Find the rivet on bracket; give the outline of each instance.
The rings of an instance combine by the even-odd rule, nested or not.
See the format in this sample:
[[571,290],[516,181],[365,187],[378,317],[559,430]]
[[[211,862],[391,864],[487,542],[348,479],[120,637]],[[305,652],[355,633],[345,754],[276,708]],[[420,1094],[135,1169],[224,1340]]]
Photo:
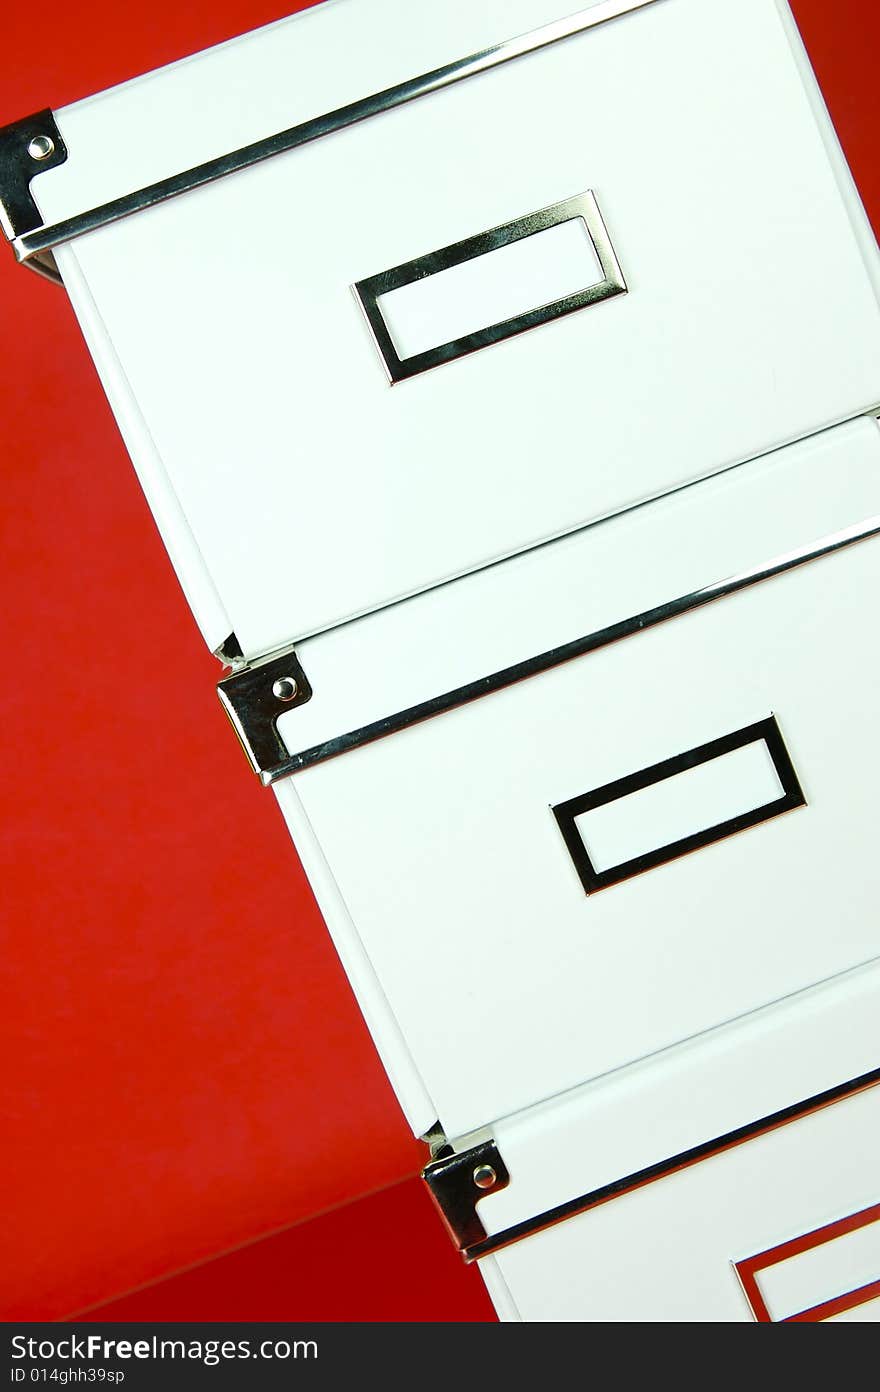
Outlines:
[[425,1167],[422,1176],[458,1248],[467,1258],[470,1248],[484,1241],[488,1237],[477,1211],[477,1203],[483,1198],[507,1188],[510,1182],[510,1175],[494,1140],[489,1139],[467,1150],[432,1161]]

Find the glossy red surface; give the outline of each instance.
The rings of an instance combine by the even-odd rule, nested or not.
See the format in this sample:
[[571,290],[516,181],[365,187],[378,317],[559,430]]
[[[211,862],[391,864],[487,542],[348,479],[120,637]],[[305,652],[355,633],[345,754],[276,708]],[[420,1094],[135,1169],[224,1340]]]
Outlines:
[[412,1178],[273,1236],[91,1311],[85,1318],[96,1321],[250,1320],[307,1321],[493,1321],[494,1311],[477,1267],[466,1267],[449,1239],[420,1180]]
[[[63,293],[15,266],[10,253],[0,255],[3,644],[6,660],[0,691],[2,994],[0,1021],[4,1262],[0,1266],[0,1317],[54,1318],[83,1309],[415,1173],[423,1151],[408,1135],[271,798],[248,773],[214,696],[218,665],[207,655],[172,574]],[[418,1187],[405,1184],[120,1304],[132,1318],[471,1318],[491,1315],[477,1275],[461,1267]],[[58,106],[304,6],[239,0],[129,6],[83,0],[40,17],[28,6],[4,14],[0,123],[47,105]],[[880,168],[877,163],[880,9],[873,0],[797,0],[794,7],[875,226],[880,225]]]

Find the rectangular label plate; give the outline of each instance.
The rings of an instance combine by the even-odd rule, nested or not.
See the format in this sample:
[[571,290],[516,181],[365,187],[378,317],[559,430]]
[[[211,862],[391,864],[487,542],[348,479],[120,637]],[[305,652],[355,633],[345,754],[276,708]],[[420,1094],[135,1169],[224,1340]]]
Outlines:
[[872,1307],[880,1297],[880,1203],[751,1257],[733,1263],[757,1322],[819,1322],[840,1317],[851,1311]]
[[591,894],[805,804],[805,799],[774,715],[769,718],[562,803],[552,809],[586,893]]
[[[627,291],[627,288],[593,191],[588,191],[370,277],[353,285],[392,384]],[[467,263],[486,259],[485,278],[478,274],[458,278],[456,297],[468,292],[474,297],[471,305],[460,305],[459,322],[478,321],[481,302],[491,316],[491,303],[508,306],[499,311],[504,317],[467,332],[452,330],[457,336],[427,347],[419,344],[430,332],[424,324],[417,326],[419,307],[442,322],[449,308],[448,296],[453,293],[452,279],[445,274]],[[598,262],[598,272],[588,246],[583,247],[583,281],[572,283],[573,257],[570,249],[554,237],[552,253],[549,240],[541,237],[536,248],[521,248],[518,256],[508,256],[509,267],[489,265],[495,258],[491,255],[578,219],[585,229]],[[422,304],[417,307],[413,291],[405,308],[401,297],[397,331],[402,335],[396,342],[390,315],[386,318],[381,302],[420,282]],[[522,302],[525,279],[532,280],[532,305],[525,307]],[[542,241],[552,262],[541,267],[538,253]],[[541,286],[555,297],[544,303]],[[429,285],[434,278],[444,281],[442,288]],[[524,275],[525,263],[531,260],[528,275]]]

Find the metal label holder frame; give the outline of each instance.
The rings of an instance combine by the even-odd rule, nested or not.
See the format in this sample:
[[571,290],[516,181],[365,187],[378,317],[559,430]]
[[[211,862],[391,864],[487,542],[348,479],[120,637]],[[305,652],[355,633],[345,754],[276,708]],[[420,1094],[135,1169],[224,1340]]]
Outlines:
[[[357,282],[352,288],[363,311],[392,385],[421,373],[603,301],[627,293],[627,286],[593,190],[587,191]],[[405,358],[400,358],[379,300],[390,293],[579,218],[583,222],[602,269],[603,278],[581,290]]]

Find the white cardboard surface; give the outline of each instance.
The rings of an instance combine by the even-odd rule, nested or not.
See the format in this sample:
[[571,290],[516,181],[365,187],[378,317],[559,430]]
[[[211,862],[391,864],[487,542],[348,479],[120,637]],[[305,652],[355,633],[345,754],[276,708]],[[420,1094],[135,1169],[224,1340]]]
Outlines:
[[[99,320],[109,348],[101,367],[111,399],[129,389],[223,607],[246,653],[266,651],[864,411],[880,400],[880,314],[859,209],[842,188],[827,121],[808,89],[777,0],[659,0],[658,4],[92,234],[63,249],[58,259],[80,312]],[[631,292],[391,388],[350,287],[369,275],[587,189],[595,190]],[[130,92],[125,103],[160,129],[171,71]],[[382,2],[365,48],[384,53],[410,8]],[[238,85],[262,84],[262,63],[245,44],[239,55]],[[306,52],[326,13],[319,9],[297,22]],[[442,28],[441,58],[458,33],[466,53],[473,24]],[[101,130],[107,117],[98,101],[75,117]],[[38,189],[44,212],[52,216],[52,175]]]

